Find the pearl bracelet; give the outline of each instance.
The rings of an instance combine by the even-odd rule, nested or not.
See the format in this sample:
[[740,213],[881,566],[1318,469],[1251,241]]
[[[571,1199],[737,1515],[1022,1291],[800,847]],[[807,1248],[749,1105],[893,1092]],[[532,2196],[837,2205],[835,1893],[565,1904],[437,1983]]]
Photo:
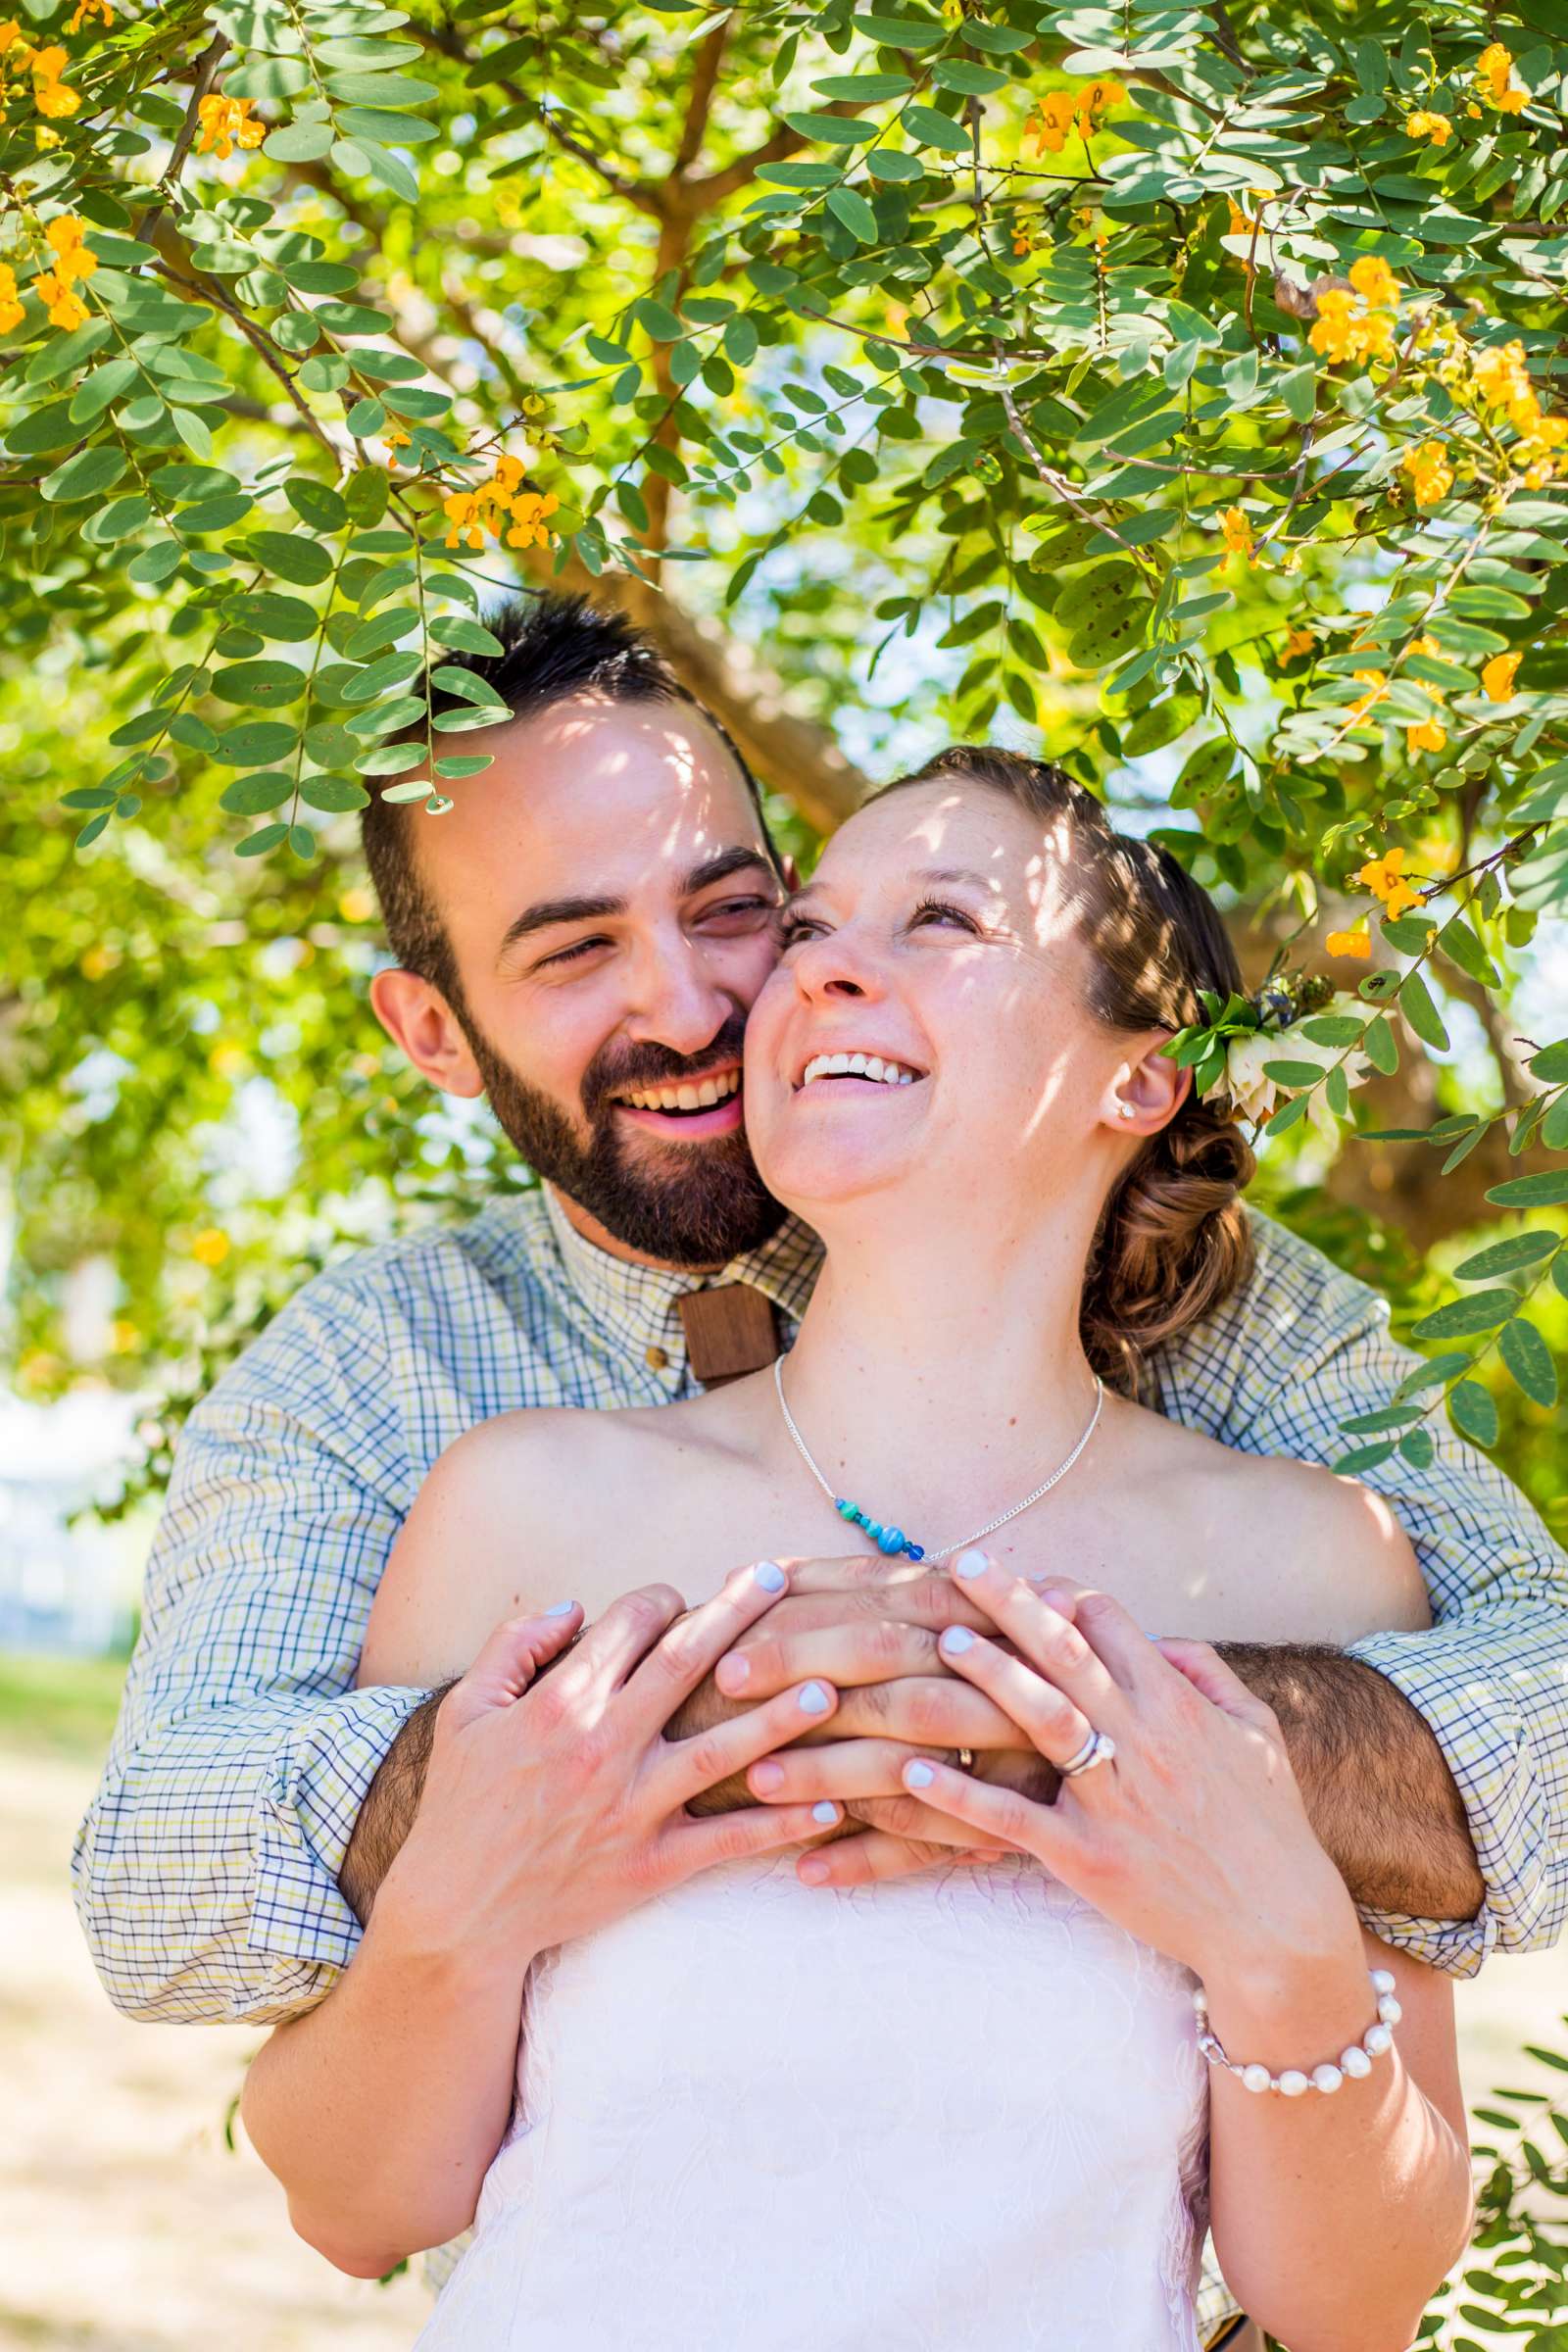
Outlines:
[[1274,2092],[1292,2099],[1313,2089],[1329,2094],[1338,2090],[1347,2077],[1363,2078],[1370,2074],[1373,2060],[1392,2048],[1394,2028],[1402,2016],[1393,1974],[1383,1968],[1369,1971],[1378,2016],[1359,2042],[1343,2051],[1337,2063],[1327,2062],[1315,2066],[1309,2073],[1290,2068],[1275,2076],[1261,2062],[1240,2063],[1230,2058],[1209,2026],[1206,1992],[1199,1985],[1192,1996],[1198,2025],[1198,2047],[1211,2064],[1221,2066],[1238,2078],[1250,2092]]

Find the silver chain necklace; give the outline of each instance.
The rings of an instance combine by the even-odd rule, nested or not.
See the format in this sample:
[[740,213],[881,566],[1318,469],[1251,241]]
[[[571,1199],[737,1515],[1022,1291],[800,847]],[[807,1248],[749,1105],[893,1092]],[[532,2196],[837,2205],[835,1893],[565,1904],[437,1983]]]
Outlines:
[[[817,1484],[843,1519],[861,1529],[886,1556],[904,1554],[916,1562],[926,1556],[928,1548],[910,1541],[900,1527],[878,1523],[847,1497],[837,1495],[819,1468],[791,1413],[783,1387],[783,1356],[774,1359],[774,1384],[782,1415],[791,1440]],[[1102,1380],[1095,1376],[1095,1400],[1088,1422],[1065,1458],[1027,1495],[968,1536],[934,1550],[935,1558],[945,1561],[1002,1528],[1036,1504],[1069,1472],[1087,1447],[1101,1417],[1104,1394]]]

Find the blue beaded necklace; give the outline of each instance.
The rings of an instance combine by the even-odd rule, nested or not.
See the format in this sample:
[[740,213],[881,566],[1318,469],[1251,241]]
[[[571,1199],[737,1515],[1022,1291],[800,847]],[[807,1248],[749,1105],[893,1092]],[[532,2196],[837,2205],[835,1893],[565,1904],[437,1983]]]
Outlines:
[[[791,1439],[812,1476],[843,1520],[862,1530],[879,1551],[890,1557],[902,1555],[918,1562],[927,1555],[927,1547],[913,1541],[898,1525],[880,1523],[850,1498],[837,1495],[820,1470],[791,1413],[783,1386],[783,1356],[774,1359],[775,1388],[782,1416]],[[1101,1416],[1104,1395],[1102,1381],[1096,1375],[1094,1404],[1088,1421],[1067,1456],[1029,1494],[968,1536],[936,1550],[935,1557],[945,1560],[992,1534],[1041,1500],[1076,1463],[1090,1442]]]

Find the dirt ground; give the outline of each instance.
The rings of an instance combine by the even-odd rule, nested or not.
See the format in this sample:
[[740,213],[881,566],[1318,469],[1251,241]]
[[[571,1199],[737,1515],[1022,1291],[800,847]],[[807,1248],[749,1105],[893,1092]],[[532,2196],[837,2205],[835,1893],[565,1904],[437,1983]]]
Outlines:
[[[101,1993],[76,1928],[65,1875],[71,1836],[96,1778],[93,1764],[0,1742],[0,2078],[6,2084],[0,2174],[0,2352],[407,2352],[427,2307],[422,2286],[406,2276],[385,2288],[341,2278],[289,2234],[279,2191],[248,2148],[225,2149],[221,2121],[258,2034],[246,2030],[134,2025],[117,2016]],[[1560,2018],[1568,2006],[1568,1951],[1494,1965],[1461,1993],[1466,2087],[1473,2100],[1499,2081],[1526,2085],[1544,2074],[1515,2054],[1527,2039],[1564,2046]]]

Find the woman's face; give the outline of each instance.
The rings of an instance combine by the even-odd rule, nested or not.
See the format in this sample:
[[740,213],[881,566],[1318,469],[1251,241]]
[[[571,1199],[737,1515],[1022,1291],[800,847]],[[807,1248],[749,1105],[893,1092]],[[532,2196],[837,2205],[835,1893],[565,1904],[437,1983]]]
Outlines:
[[[1099,1022],[1083,1001],[1088,958],[1063,885],[1071,840],[1065,826],[1054,840],[1003,793],[974,781],[937,778],[867,806],[831,838],[811,882],[787,910],[782,959],[754,1004],[746,1039],[746,1127],[768,1190],[803,1214],[896,1186],[937,1191],[957,1218],[983,1193],[1000,1228],[1010,1192],[1031,1219],[1067,1185],[1095,1184],[1098,1200],[1130,1136],[1117,1122],[1116,1083],[1139,1049]],[[859,1072],[832,1067],[843,1056],[863,1056]]]

